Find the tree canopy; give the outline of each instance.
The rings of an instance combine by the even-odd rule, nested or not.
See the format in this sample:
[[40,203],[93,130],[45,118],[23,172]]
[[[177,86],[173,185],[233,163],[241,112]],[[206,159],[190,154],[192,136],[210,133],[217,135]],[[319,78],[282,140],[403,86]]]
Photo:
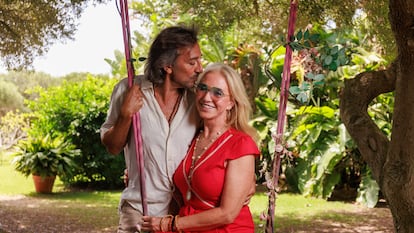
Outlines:
[[9,0],[0,0],[0,57],[5,66],[9,69],[18,69],[30,67],[35,57],[43,55],[54,42],[69,39],[73,39],[72,36],[76,30],[77,25],[77,21],[86,6],[87,2],[100,3],[104,2],[105,0],[32,0],[21,1]]
[[[211,0],[195,0],[191,1],[171,0],[141,0],[132,2],[132,6],[135,10],[135,16],[148,20],[158,18],[164,20],[158,24],[165,24],[183,16],[191,20],[194,24],[199,25],[202,33],[211,37],[231,31],[241,37],[246,41],[259,43],[263,41],[267,42],[275,40],[275,35],[284,33],[286,29],[289,1],[280,0],[268,1],[255,1],[235,0],[231,1]],[[30,68],[35,57],[45,54],[54,42],[71,39],[77,27],[77,21],[88,3],[97,4],[107,2],[107,0],[30,0],[24,1],[0,0],[0,54],[1,60],[8,69]],[[311,23],[318,23],[324,25],[330,22],[339,27],[355,26],[358,22],[353,20],[356,13],[368,15],[364,28],[366,36],[381,44],[384,54],[393,56],[396,52],[390,27],[387,19],[388,9],[386,0],[362,0],[358,1],[352,0],[301,0],[299,6],[297,28],[304,28]]]
[[[258,43],[275,41],[275,35],[286,34],[289,5],[289,1],[282,0],[266,1],[255,1],[235,0],[231,1],[213,0],[195,0],[191,1],[173,0],[144,0],[137,2],[133,2],[132,6],[137,16],[145,20],[153,20],[157,17],[163,21],[174,20],[186,14],[186,19],[190,18],[193,23],[199,26],[201,33],[213,38],[219,34],[232,32],[241,36],[246,41],[250,43]],[[385,55],[391,57],[395,56],[395,45],[388,18],[388,1],[384,0],[359,1],[351,0],[300,0],[296,27],[304,29],[308,24],[334,25],[338,28],[360,27],[367,38],[381,45],[380,51]],[[356,21],[356,15],[366,15],[364,22]]]

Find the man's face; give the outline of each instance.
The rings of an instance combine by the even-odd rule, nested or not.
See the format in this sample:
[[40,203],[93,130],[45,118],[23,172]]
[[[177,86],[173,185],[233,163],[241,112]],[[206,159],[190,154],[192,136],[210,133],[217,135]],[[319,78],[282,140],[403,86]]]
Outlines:
[[171,81],[177,84],[182,87],[187,88],[191,88],[195,85],[198,76],[203,70],[201,62],[201,51],[198,43],[193,46],[179,49],[179,53],[172,68]]

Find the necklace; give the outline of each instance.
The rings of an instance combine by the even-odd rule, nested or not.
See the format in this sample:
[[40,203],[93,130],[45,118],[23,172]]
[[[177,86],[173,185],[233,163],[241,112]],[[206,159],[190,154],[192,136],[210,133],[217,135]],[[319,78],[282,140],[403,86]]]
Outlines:
[[[207,144],[203,147],[199,148],[200,139],[203,132],[203,130],[200,130],[200,132],[195,140],[194,148],[193,150],[193,154],[191,158],[191,164],[187,178],[188,179],[189,187],[187,191],[186,196],[187,201],[191,199],[192,192],[191,191],[191,184],[193,175],[195,171],[195,166],[197,162],[207,149],[208,148],[213,144],[222,133],[221,131],[218,131],[215,136],[212,139],[208,140]],[[200,150],[198,154],[197,152],[198,148]]]
[[177,113],[180,102],[181,102],[182,94],[180,93],[177,98],[172,111],[168,119],[168,123],[171,124],[171,122],[176,113]]
[[[172,119],[173,119],[177,112],[183,95],[183,94],[179,89],[178,95],[175,102],[172,111],[168,115],[167,106],[162,100],[162,98],[154,88],[154,96],[158,102],[159,105],[161,109],[168,121],[168,124],[171,124]],[[163,106],[165,107],[162,107]]]

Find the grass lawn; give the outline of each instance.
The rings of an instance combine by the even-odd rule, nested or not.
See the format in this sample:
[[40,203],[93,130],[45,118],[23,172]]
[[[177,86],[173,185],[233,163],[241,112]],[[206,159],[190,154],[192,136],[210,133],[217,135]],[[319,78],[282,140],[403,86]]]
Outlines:
[[[57,179],[52,194],[35,194],[32,177],[25,177],[15,171],[10,163],[11,158],[6,155],[0,156],[0,233],[7,232],[89,232],[115,232],[118,218],[117,209],[121,191],[84,191],[70,192],[65,190],[61,182]],[[392,232],[392,220],[388,208],[379,208],[369,209],[353,203],[335,202],[329,202],[321,199],[305,198],[299,195],[285,194],[279,194],[277,200],[275,211],[276,232]],[[268,203],[267,197],[264,192],[257,192],[250,202],[250,207],[253,214],[257,232],[263,232],[265,222],[259,220],[260,213],[266,212]],[[49,219],[46,223],[32,218],[36,215],[47,215]],[[39,231],[32,230],[36,227],[40,227]],[[348,227],[351,231],[345,231]]]

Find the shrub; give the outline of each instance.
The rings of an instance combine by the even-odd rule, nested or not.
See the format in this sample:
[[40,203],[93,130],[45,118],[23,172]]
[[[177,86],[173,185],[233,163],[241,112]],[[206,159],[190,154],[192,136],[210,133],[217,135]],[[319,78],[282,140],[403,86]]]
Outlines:
[[49,134],[43,137],[31,138],[19,141],[16,147],[17,151],[13,154],[16,156],[13,160],[13,164],[15,164],[15,170],[22,173],[23,175],[28,176],[32,174],[44,177],[55,176],[59,176],[62,178],[70,176],[76,167],[74,160],[73,160],[75,156],[80,154],[80,150],[76,149],[75,146],[67,141],[64,141],[63,137],[59,137],[52,139]]
[[100,77],[99,78],[88,76],[85,80],[73,82],[64,81],[61,86],[56,86],[45,89],[39,87],[33,90],[38,93],[39,98],[32,101],[28,101],[28,105],[32,111],[34,111],[36,117],[32,124],[29,134],[35,137],[39,135],[43,135],[47,132],[53,136],[58,135],[63,135],[81,150],[81,154],[74,158],[79,168],[74,172],[73,176],[63,180],[64,183],[72,185],[86,185],[93,188],[112,188],[124,186],[121,177],[125,166],[123,156],[113,156],[106,152],[105,148],[101,145],[99,130],[106,117],[109,100],[113,87],[118,80]]

